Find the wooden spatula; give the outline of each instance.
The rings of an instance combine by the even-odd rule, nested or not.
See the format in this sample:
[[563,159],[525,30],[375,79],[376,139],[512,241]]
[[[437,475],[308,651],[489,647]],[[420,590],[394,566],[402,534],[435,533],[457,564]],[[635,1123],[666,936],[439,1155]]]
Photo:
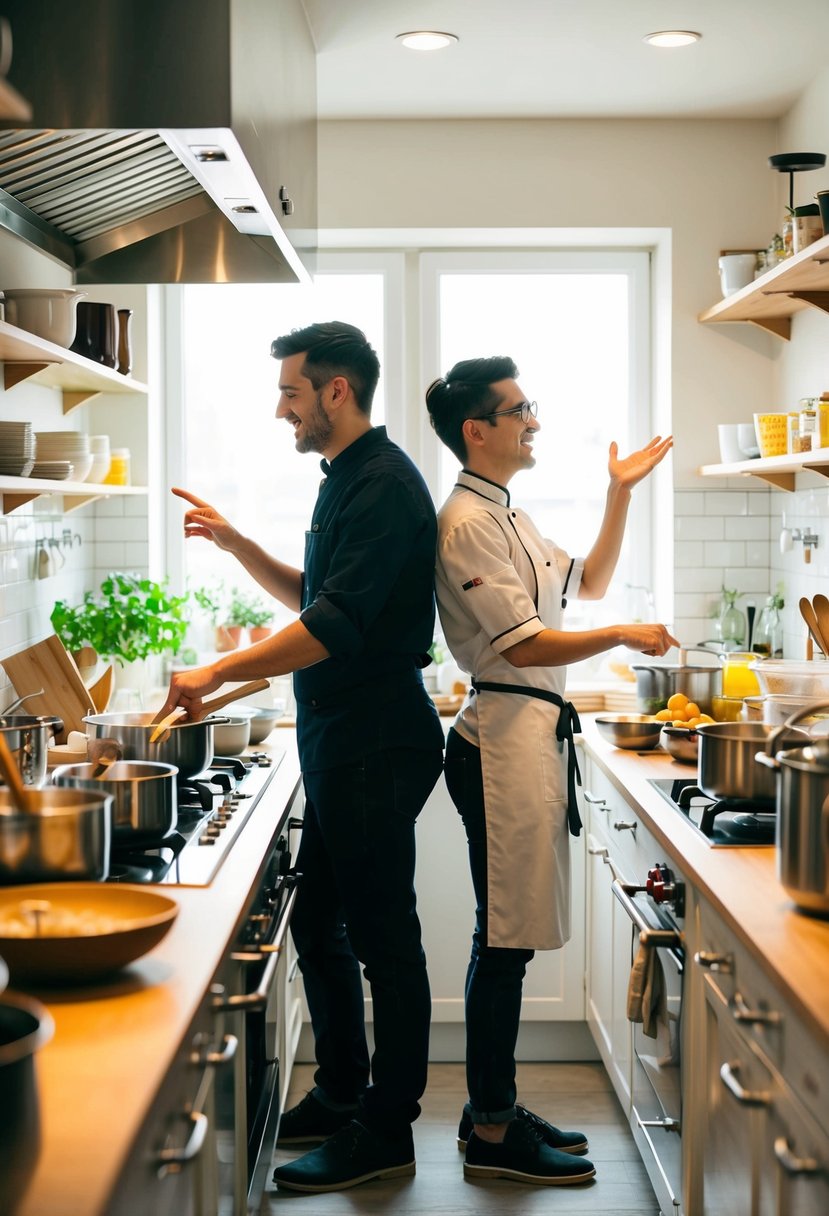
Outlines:
[[801,597],[799,604],[801,615],[808,627],[811,636],[814,641],[823,652],[825,645],[814,607],[807,597]]
[[817,620],[819,632],[819,636],[822,640],[820,644],[824,654],[829,654],[829,600],[824,594],[819,594],[813,597],[813,605]]
[[0,732],[0,774],[9,788],[10,796],[16,807],[22,813],[28,813],[30,809],[29,792],[24,784],[19,770],[2,732]]
[[[268,679],[263,678],[258,680],[249,682],[223,693],[203,702],[201,718],[222,708],[226,705],[265,690],[270,687]],[[184,713],[183,707],[178,706],[167,716],[162,718],[162,710],[158,711],[149,724],[156,727],[151,736],[149,742],[155,743],[163,740],[162,736],[164,731],[169,729],[170,725],[181,717]]]

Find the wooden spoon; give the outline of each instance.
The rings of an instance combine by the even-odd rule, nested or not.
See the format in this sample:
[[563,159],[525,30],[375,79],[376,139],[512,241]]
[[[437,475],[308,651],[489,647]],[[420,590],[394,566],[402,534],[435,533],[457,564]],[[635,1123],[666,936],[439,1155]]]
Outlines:
[[819,630],[819,634],[822,639],[821,648],[825,654],[829,654],[829,600],[824,594],[818,594],[813,599],[813,606],[817,619]]
[[186,714],[186,712],[183,706],[176,706],[171,712],[157,722],[148,740],[148,744],[162,743],[166,741],[169,736],[171,724]]
[[[268,680],[263,678],[258,680],[249,682],[203,702],[200,718],[244,697],[264,691],[270,687]],[[177,706],[171,713],[162,718],[160,709],[149,724],[156,726],[149,739],[149,743],[163,743],[169,734],[170,726],[184,715],[186,710],[181,706]]]
[[26,814],[32,809],[28,790],[24,784],[19,770],[2,732],[0,732],[0,774],[9,788],[11,798],[16,807],[21,813]]
[[799,604],[801,615],[808,627],[811,636],[820,649],[825,652],[826,641],[824,641],[814,607],[807,597],[801,597]]

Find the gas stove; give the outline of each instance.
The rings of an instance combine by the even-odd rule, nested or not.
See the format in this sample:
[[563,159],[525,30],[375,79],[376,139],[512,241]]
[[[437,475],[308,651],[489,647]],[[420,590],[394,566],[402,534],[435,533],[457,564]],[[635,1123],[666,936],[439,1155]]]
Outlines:
[[649,779],[650,783],[678,813],[682,814],[711,847],[753,847],[775,845],[776,813],[768,804],[739,800],[718,801],[705,794],[693,780],[661,780]]
[[178,784],[178,818],[175,831],[156,845],[136,845],[126,849],[113,849],[108,882],[148,883],[168,885],[207,886],[214,878],[238,835],[270,781],[284,756],[284,751],[275,750],[231,758],[215,757],[210,768],[195,778]]

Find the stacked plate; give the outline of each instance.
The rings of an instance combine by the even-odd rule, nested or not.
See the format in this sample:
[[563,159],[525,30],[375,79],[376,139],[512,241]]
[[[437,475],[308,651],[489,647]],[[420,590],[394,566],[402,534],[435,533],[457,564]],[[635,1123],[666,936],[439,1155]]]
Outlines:
[[0,422],[0,474],[25,477],[31,475],[36,449],[36,442],[31,422]]
[[39,467],[57,462],[61,464],[67,463],[73,467],[72,478],[76,481],[84,481],[92,470],[93,458],[90,451],[88,434],[75,431],[54,431],[52,432],[37,432],[37,458]]
[[74,478],[74,466],[69,461],[57,460],[40,461],[36,460],[31,472],[31,477],[53,480],[62,480]]

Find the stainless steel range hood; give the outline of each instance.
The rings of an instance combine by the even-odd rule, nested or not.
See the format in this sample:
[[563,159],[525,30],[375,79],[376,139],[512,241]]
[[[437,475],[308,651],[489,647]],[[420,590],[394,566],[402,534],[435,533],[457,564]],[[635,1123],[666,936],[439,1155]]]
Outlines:
[[301,0],[76,0],[70,6],[58,0],[4,1],[3,10],[11,26],[14,49],[8,80],[32,105],[31,127],[0,120],[0,224],[71,268],[77,283],[232,282],[291,282],[307,279],[316,240],[316,56]]

